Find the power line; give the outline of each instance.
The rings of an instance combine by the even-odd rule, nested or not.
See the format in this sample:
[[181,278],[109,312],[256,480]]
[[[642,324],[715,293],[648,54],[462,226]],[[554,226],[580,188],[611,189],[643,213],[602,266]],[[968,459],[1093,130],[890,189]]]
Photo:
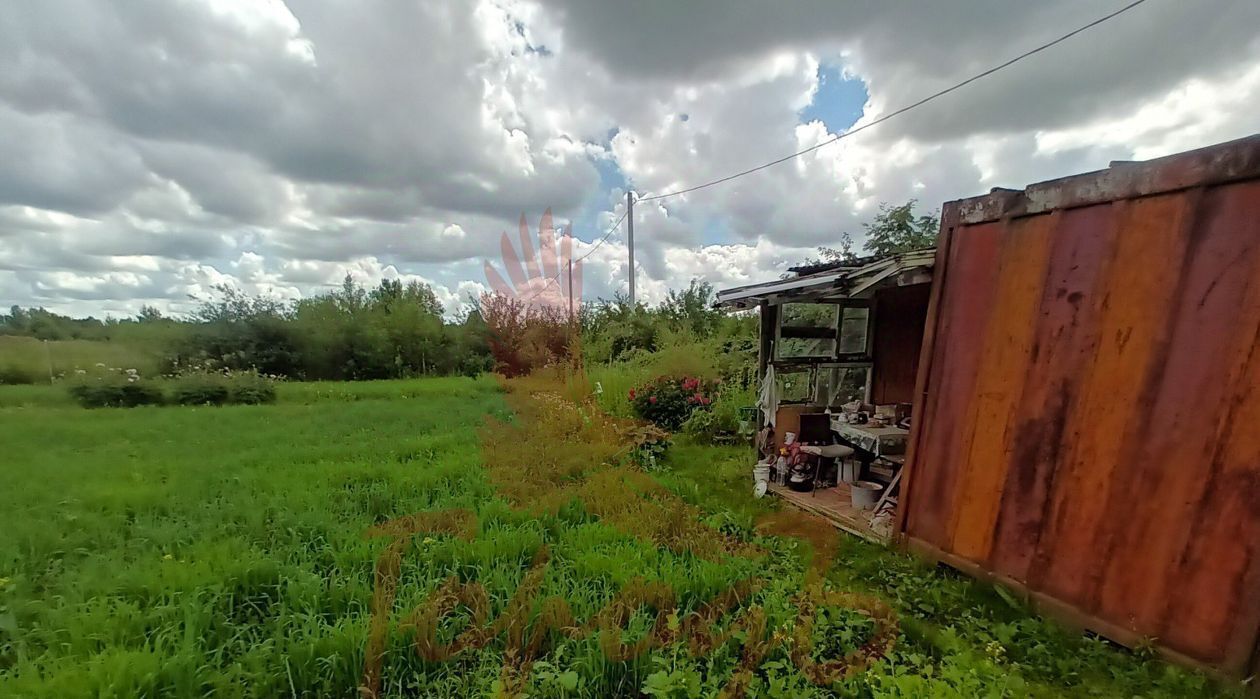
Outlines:
[[650,196],[639,197],[638,201],[654,200],[688,193],[726,182],[782,163],[826,146],[870,128],[925,104],[1008,67],[1022,60],[1054,46],[1072,37],[1107,21],[1143,3],[1147,0],[1137,0],[1113,12],[985,71],[892,112],[859,127],[838,135],[828,140],[787,156],[717,179],[695,186]]

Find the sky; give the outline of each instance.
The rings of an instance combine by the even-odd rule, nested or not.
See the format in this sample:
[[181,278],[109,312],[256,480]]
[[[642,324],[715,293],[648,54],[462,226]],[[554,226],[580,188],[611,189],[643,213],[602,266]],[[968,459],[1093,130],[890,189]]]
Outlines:
[[[573,228],[586,298],[608,297],[628,285],[624,229],[590,252],[624,211],[627,187],[644,196],[705,182],[820,143],[1070,31],[1126,3],[1109,0],[986,1],[949,3],[725,2],[624,2],[481,0],[131,0],[127,2],[46,0],[0,4],[0,306],[39,306],[77,316],[131,316],[147,304],[174,316],[189,312],[219,284],[290,300],[327,291],[348,274],[365,285],[389,278],[429,282],[451,315],[488,286],[483,264],[501,269],[501,235],[515,236],[522,215],[535,232],[546,209]],[[917,199],[925,212],[945,201],[1106,167],[1109,161],[1152,158],[1260,132],[1260,4],[1252,0],[1150,0],[1127,13],[935,102],[776,167],[699,192],[635,205],[636,278],[640,298],[652,304],[695,278],[723,287],[771,279],[848,231],[856,240],[881,203]]]

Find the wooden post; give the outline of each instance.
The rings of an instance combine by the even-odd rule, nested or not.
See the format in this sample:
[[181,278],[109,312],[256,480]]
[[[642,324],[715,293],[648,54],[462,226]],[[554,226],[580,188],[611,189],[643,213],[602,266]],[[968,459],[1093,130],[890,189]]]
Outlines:
[[626,214],[627,228],[628,260],[629,301],[632,311],[636,306],[636,295],[634,249],[634,230],[633,193],[627,190],[626,194],[627,216]]
[[911,494],[915,469],[919,468],[926,421],[932,417],[928,408],[932,366],[940,321],[950,244],[954,236],[954,228],[958,221],[958,206],[946,205],[942,211],[941,226],[936,245],[930,294],[912,404],[912,416],[905,461],[902,467],[902,477],[897,509],[892,535],[894,541],[905,548],[909,541],[908,524],[909,511],[912,505]]

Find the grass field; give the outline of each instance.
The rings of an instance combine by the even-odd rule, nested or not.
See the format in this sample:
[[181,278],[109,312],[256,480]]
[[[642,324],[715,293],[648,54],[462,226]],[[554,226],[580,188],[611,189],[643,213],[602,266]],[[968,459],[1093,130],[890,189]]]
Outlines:
[[146,377],[158,374],[159,352],[155,349],[147,349],[137,345],[96,340],[62,340],[42,341],[32,337],[16,336],[0,336],[0,384],[48,384],[52,378],[73,377],[76,370],[93,371],[98,364],[121,369],[133,368]]
[[[623,453],[612,425],[587,408],[521,389],[505,395],[495,381],[455,378],[351,384],[284,384],[276,405],[209,408],[80,409],[64,402],[57,387],[0,387],[0,512],[0,697],[356,696],[364,686],[384,696],[476,696],[525,692],[532,696],[714,696],[724,689],[755,696],[954,697],[1092,696],[1207,697],[1225,693],[1202,677],[1061,629],[1035,618],[993,589],[843,536],[747,496],[746,451],[677,443],[666,470],[649,478],[627,466],[603,467]],[[899,632],[891,652],[865,653],[883,608],[895,610]],[[851,668],[835,681],[818,682],[828,658],[846,658]],[[747,590],[723,606],[714,601],[731,590]]]

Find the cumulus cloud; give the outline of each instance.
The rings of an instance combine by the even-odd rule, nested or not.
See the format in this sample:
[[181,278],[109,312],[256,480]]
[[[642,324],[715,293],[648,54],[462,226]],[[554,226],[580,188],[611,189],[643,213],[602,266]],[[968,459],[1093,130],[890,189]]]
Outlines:
[[[623,211],[625,185],[646,196],[702,182],[830,140],[848,126],[800,117],[820,93],[819,72],[832,69],[866,86],[858,126],[1119,7],[1080,0],[856,5],[813,0],[797,3],[592,3],[573,0],[504,0],[337,3],[324,0],[138,0],[121,4],[51,0],[0,9],[0,301],[83,314],[131,314],[145,304],[184,313],[220,283],[288,299],[324,291],[348,275],[367,285],[389,278],[430,282],[451,314],[485,286],[481,261],[497,259],[499,234],[547,209],[576,225],[588,296],[605,296],[626,288],[627,252],[620,234],[594,245]],[[638,287],[649,302],[697,277],[721,286],[765,279],[859,226],[883,203],[918,198],[928,210],[945,200],[1102,167],[1110,160],[1152,157],[1250,134],[1260,105],[1260,3],[1231,3],[1206,11],[1198,4],[1149,2],[1064,44],[895,120],[756,175],[687,195],[635,206]]]

